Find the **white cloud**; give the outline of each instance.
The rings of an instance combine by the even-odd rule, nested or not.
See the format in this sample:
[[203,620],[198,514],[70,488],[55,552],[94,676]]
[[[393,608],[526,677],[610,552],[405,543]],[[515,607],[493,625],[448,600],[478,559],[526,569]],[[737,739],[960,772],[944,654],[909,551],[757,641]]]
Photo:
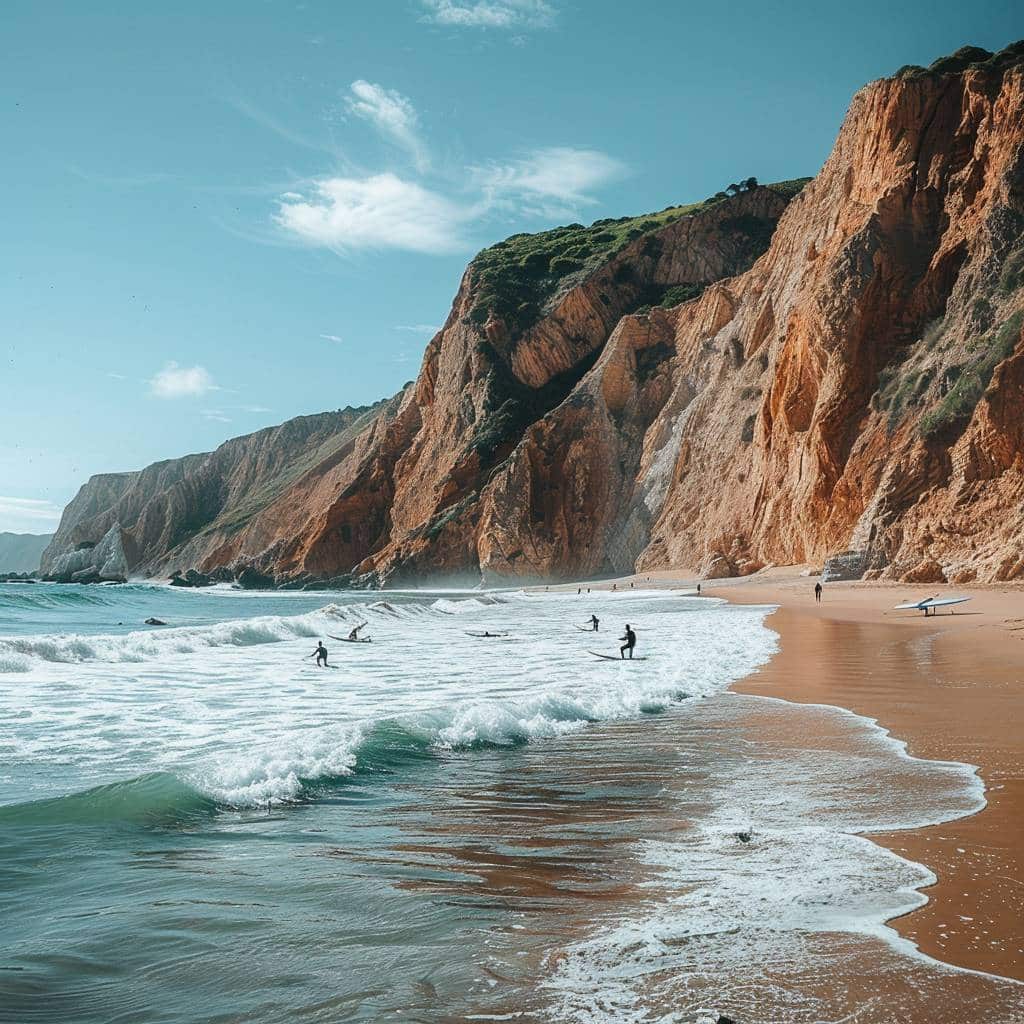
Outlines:
[[46,500],[21,498],[9,496],[0,496],[0,517],[5,521],[29,521],[43,523],[50,523],[60,519],[63,510]]
[[428,324],[415,324],[411,325],[395,325],[394,330],[410,332],[418,334],[431,335],[435,333],[440,328],[436,326]]
[[504,164],[493,163],[472,169],[473,175],[485,193],[496,198],[513,196],[545,200],[554,200],[570,206],[586,205],[595,201],[588,193],[593,189],[625,174],[627,169],[621,162],[600,151],[565,147],[549,147],[537,151],[520,160]]
[[330,341],[336,343],[343,343],[343,337],[333,334],[321,334],[318,336],[322,339]]
[[216,409],[210,409],[208,410],[203,410],[202,413],[203,418],[213,422],[228,423],[232,422],[230,417],[227,416],[222,410]]
[[126,375],[121,374],[113,372],[109,372],[105,375],[109,378],[117,380],[125,380],[127,379]]
[[460,27],[492,29],[549,28],[554,22],[556,14],[555,8],[545,0],[421,0],[427,11],[423,19],[437,24]]
[[410,100],[398,92],[364,80],[357,80],[351,84],[351,96],[347,98],[346,105],[349,112],[373,124],[383,135],[403,148],[411,155],[417,170],[425,171],[430,163],[427,150],[418,133],[418,116]]
[[404,180],[392,173],[383,173],[362,179],[338,177],[322,179],[315,183],[311,194],[300,201],[281,198],[275,219],[280,226],[306,242],[342,251],[366,248],[394,248],[426,253],[452,252],[465,248],[461,233],[464,224],[474,216],[474,211],[414,182]]
[[213,390],[219,390],[207,370],[203,366],[182,367],[176,362],[170,361],[148,381],[151,395],[164,399],[201,396]]
[[274,411],[268,407],[257,405],[241,405],[236,407],[241,411],[252,414],[262,414]]

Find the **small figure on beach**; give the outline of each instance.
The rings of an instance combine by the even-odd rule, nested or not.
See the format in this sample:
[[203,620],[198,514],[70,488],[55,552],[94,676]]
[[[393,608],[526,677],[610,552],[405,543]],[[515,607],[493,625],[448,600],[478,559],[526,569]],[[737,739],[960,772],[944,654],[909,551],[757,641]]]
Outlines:
[[629,624],[625,624],[625,629],[624,636],[619,638],[624,642],[620,650],[620,658],[625,658],[625,652],[628,650],[631,661],[633,657],[633,651],[636,645],[636,634],[631,628]]
[[823,589],[820,581],[816,582],[814,590],[816,603],[820,603]]
[[582,587],[578,587],[577,593],[579,596],[582,592]]
[[316,663],[318,667],[328,667],[328,652],[325,646],[323,645],[322,640],[318,640],[317,648],[308,657],[316,657]]
[[698,581],[696,589],[697,596],[701,596],[701,585]]
[[596,615],[592,614],[590,620],[592,627],[595,632],[599,631],[599,620]]
[[352,629],[349,634],[348,639],[354,641],[359,639],[358,635],[360,630],[364,628],[367,624],[365,621]]
[[611,588],[614,593],[617,589],[617,584],[613,583]]

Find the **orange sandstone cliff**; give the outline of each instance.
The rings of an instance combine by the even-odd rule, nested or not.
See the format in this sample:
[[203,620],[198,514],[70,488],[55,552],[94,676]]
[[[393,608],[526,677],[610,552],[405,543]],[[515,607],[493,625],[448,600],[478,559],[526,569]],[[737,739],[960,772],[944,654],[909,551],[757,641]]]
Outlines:
[[748,186],[693,207],[512,238],[481,253],[467,268],[447,322],[427,348],[418,379],[390,401],[301,437],[177,460],[126,477],[95,477],[69,507],[43,566],[77,543],[95,543],[116,526],[132,573],[248,568],[254,579],[302,585],[342,576],[377,584],[455,575],[474,580],[549,578],[675,566],[713,575],[745,574],[769,563],[817,562],[846,549],[866,574],[918,581],[998,580],[1024,577],[1024,44],[995,54],[968,48],[925,69],[908,68],[857,93],[826,166],[809,185]]

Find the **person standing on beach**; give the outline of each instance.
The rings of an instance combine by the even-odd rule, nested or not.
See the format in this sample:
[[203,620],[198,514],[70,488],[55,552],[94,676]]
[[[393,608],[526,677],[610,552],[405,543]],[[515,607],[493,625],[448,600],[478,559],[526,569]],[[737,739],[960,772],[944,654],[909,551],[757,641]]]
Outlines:
[[620,658],[625,658],[625,653],[628,649],[630,661],[633,659],[633,653],[636,643],[636,634],[631,628],[629,624],[625,624],[625,635],[619,639],[624,641],[623,645],[620,649]]
[[816,582],[814,590],[815,594],[815,599],[816,603],[820,603],[823,589],[820,581]]
[[320,639],[316,649],[308,657],[316,657],[316,661],[317,667],[328,667],[327,658],[328,660],[328,652]]
[[701,594],[701,585],[698,581],[696,589],[697,595],[698,596],[702,595]]

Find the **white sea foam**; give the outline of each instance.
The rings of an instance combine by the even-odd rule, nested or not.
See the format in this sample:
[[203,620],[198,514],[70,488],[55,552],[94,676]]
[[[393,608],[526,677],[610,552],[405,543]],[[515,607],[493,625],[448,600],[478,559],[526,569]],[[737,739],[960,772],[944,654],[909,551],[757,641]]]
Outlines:
[[[774,635],[760,624],[764,610],[724,608],[667,595],[637,593],[626,596],[592,595],[585,605],[574,596],[529,597],[522,594],[451,596],[432,602],[333,604],[299,616],[267,616],[126,634],[11,637],[0,640],[0,655],[21,668],[8,700],[38,708],[37,717],[17,730],[14,740],[25,768],[36,779],[53,756],[69,759],[74,771],[56,777],[68,789],[151,771],[173,771],[219,801],[240,805],[299,798],[317,780],[354,771],[361,753],[377,742],[381,729],[400,729],[402,743],[448,748],[523,742],[580,731],[592,722],[621,719],[663,709],[681,699],[715,693],[765,660],[774,648]],[[618,654],[618,631],[586,634],[572,628],[594,611],[632,622],[648,660],[631,664],[596,660],[587,650]],[[372,643],[358,646],[326,640],[337,671],[318,670],[309,657],[315,642],[365,620]],[[474,638],[466,631],[510,632],[513,643]]]
[[[561,953],[548,982],[561,1019],[589,1022],[692,1022],[715,1007],[758,1021],[758,999],[782,1020],[835,1020],[807,980],[790,985],[785,977],[797,978],[802,964],[815,962],[818,975],[834,962],[837,976],[847,967],[842,958],[863,955],[863,942],[878,941],[900,957],[912,956],[927,973],[952,971],[924,957],[885,923],[927,902],[921,890],[937,881],[931,871],[871,842],[863,833],[924,826],[972,813],[984,807],[983,785],[970,765],[917,760],[873,722],[838,708],[794,705],[768,699],[725,695],[698,709],[702,725],[727,735],[735,753],[717,751],[705,815],[676,840],[645,844],[639,854],[652,870],[647,886],[655,895],[626,920],[616,920]],[[797,733],[800,744],[785,748],[784,735]],[[915,985],[902,978],[912,996]]]

